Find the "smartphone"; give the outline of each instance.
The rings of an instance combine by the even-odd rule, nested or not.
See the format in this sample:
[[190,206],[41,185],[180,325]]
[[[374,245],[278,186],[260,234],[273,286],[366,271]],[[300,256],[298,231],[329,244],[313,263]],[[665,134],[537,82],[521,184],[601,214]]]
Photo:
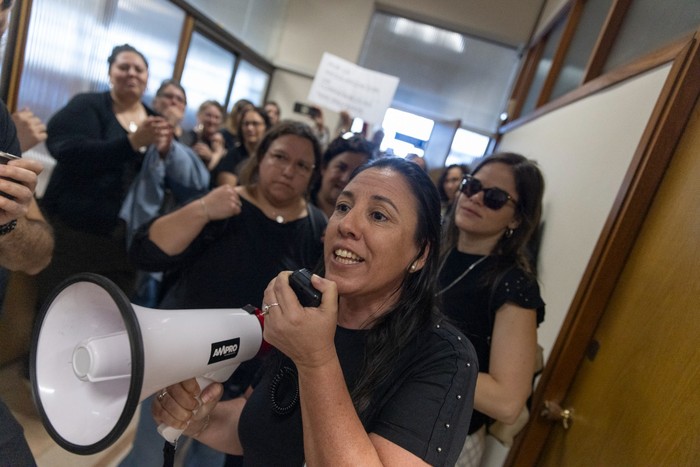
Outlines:
[[309,116],[313,118],[319,115],[320,113],[319,109],[313,106],[312,106],[298,102],[294,103],[294,112]]
[[8,161],[13,160],[20,159],[20,157],[11,154],[3,151],[0,151],[0,164],[7,164]]
[[308,269],[304,268],[292,273],[289,279],[289,284],[296,294],[301,305],[305,307],[318,307],[321,302],[321,293],[311,285],[311,273]]

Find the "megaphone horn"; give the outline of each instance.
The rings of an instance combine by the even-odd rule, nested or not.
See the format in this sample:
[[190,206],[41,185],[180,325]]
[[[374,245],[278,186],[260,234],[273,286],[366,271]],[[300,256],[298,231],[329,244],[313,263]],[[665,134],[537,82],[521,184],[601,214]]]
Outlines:
[[[30,359],[30,373],[35,402],[48,433],[64,449],[77,454],[88,455],[104,450],[120,437],[131,421],[139,403],[162,388],[196,376],[202,389],[213,381],[222,382],[228,379],[239,364],[256,356],[262,345],[262,315],[252,307],[235,309],[158,310],[131,304],[122,291],[110,280],[97,274],[83,273],[68,278],[54,290],[40,312],[33,336]],[[161,434],[173,443],[182,432],[169,427],[158,427]]]

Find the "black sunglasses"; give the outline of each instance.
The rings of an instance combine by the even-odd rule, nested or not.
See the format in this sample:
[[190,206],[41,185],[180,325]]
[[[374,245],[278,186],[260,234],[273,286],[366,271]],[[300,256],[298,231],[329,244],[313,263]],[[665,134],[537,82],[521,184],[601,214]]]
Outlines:
[[462,180],[459,190],[461,192],[469,197],[471,197],[482,191],[483,191],[483,204],[487,207],[493,210],[500,210],[508,201],[512,201],[516,206],[517,203],[507,192],[499,188],[484,188],[481,182],[477,179],[470,175],[466,175]]

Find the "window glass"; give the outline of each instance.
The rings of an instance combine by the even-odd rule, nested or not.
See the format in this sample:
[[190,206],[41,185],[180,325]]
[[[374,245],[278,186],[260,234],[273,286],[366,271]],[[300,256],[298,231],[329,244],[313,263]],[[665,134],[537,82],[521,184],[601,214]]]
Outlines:
[[680,37],[697,29],[700,22],[700,0],[636,0],[631,3],[623,21],[621,29],[616,39],[604,68],[606,72],[631,61]]
[[240,99],[244,98],[249,100],[258,106],[262,106],[269,79],[270,78],[268,74],[244,60],[241,60],[237,69],[229,102],[229,112],[234,103]]
[[13,7],[7,18],[7,30],[0,39],[0,79],[4,79],[5,59],[5,52],[7,48],[7,44],[8,38],[10,31],[10,26],[14,9]]
[[564,62],[549,99],[553,100],[582,85],[585,71],[594,46],[600,33],[611,6],[612,0],[588,0],[584,5],[582,15],[571,43],[565,57]]
[[274,57],[278,49],[281,33],[286,14],[288,0],[189,0],[188,2],[210,18],[216,18],[217,24],[262,56],[270,60]]
[[[109,84],[107,60],[114,45],[129,43],[144,54],[149,63],[149,82],[143,101],[149,105],[161,81],[172,77],[181,28],[184,21],[184,12],[168,0],[153,0],[146,2],[135,0],[33,0],[26,43],[23,68],[19,89],[17,108],[27,107],[45,122],[75,95],[82,92],[107,91]],[[40,176],[36,191],[38,197],[42,196],[55,162],[43,143],[22,155],[42,161],[45,168]]]
[[76,93],[107,90],[109,84],[107,60],[114,45],[129,43],[144,54],[149,63],[149,81],[148,88],[144,101],[149,104],[161,80],[172,77],[181,27],[185,14],[168,0],[156,0],[145,2],[134,0],[122,0],[118,2],[103,0],[33,0],[23,72],[19,90],[18,107],[29,106],[41,119],[46,120],[59,109]]
[[519,58],[516,49],[404,18],[377,12],[373,16],[358,64],[364,67],[399,77],[400,82],[391,107],[430,118],[445,120],[462,120],[465,126],[491,134],[496,132],[499,122],[499,115],[505,106],[512,82],[517,70]]
[[537,102],[545,81],[551,68],[553,58],[559,43],[563,31],[564,21],[559,21],[547,38],[544,50],[537,67],[536,72],[521,111],[521,115],[525,115],[531,112],[535,109]]
[[207,100],[217,100],[221,105],[225,105],[236,58],[234,54],[220,46],[198,32],[194,31],[186,59],[181,81],[187,93],[188,101],[185,117],[182,124],[182,128],[191,129],[196,123],[196,114],[200,104]]
[[411,152],[423,157],[425,147],[429,139],[433,129],[434,121],[420,116],[392,108],[389,108],[386,113],[382,125],[384,136],[380,145],[380,151],[389,155],[404,157]]
[[453,164],[465,164],[471,166],[474,160],[483,156],[486,151],[490,141],[489,137],[464,129],[459,128],[457,131],[453,140],[450,152],[445,162],[445,166]]

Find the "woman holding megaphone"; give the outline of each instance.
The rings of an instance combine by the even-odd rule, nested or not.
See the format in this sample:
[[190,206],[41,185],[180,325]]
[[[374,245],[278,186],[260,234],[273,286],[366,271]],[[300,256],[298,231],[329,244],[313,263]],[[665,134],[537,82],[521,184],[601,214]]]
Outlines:
[[[166,309],[239,308],[249,304],[257,304],[270,280],[283,270],[314,267],[319,261],[323,252],[321,239],[327,220],[325,214],[306,200],[310,186],[319,177],[321,156],[319,145],[310,127],[302,122],[283,121],[265,133],[258,146],[241,173],[241,184],[235,188],[229,185],[218,187],[206,195],[142,227],[135,236],[130,252],[132,259],[140,268],[150,271],[165,271],[163,294],[157,308]],[[151,426],[140,423],[133,449],[122,466],[139,466],[162,465],[162,441]],[[226,397],[237,396],[247,387],[260,362],[256,360],[243,363],[226,385]],[[201,446],[196,446],[188,455],[195,456]],[[147,416],[140,419],[151,421]]]
[[438,264],[440,228],[440,205],[438,193],[430,178],[418,166],[397,158],[384,158],[369,163],[357,170],[339,197],[327,227],[324,243],[325,278],[314,275],[310,283],[323,294],[319,307],[302,307],[289,284],[289,272],[280,273],[265,289],[262,308],[266,315],[264,339],[276,348],[248,397],[220,402],[222,386],[214,383],[201,392],[194,379],[165,388],[152,404],[155,421],[180,429],[187,435],[222,451],[243,456],[245,465],[453,465],[463,445],[471,414],[478,367],[471,343],[441,317],[435,306],[435,280]]

